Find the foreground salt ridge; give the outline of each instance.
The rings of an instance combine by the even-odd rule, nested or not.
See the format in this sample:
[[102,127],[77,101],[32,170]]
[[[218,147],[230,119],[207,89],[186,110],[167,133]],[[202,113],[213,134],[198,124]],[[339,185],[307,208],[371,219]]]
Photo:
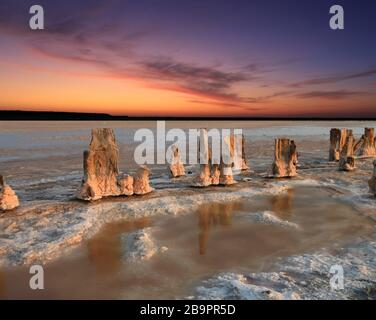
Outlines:
[[[186,298],[217,300],[229,299],[252,300],[265,299],[272,300],[319,299],[376,299],[376,294],[375,290],[376,272],[376,241],[364,241],[352,246],[342,249],[336,255],[324,250],[311,254],[295,255],[284,259],[275,265],[272,271],[268,272],[243,274],[239,273],[223,273],[202,282],[194,291],[194,296]],[[344,268],[344,290],[330,290],[330,278],[334,275],[330,274],[330,268],[334,265],[339,265]]]

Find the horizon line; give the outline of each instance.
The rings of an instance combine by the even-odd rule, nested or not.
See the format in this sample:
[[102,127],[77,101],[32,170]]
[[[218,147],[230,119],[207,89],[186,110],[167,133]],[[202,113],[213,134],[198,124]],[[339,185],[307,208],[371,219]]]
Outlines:
[[312,120],[320,121],[321,120],[331,121],[340,120],[348,121],[353,120],[376,120],[376,115],[345,115],[341,116],[335,115],[331,116],[325,115],[293,115],[271,116],[243,116],[213,115],[207,116],[193,115],[179,116],[173,115],[169,116],[157,115],[148,115],[132,116],[124,114],[125,115],[115,115],[107,113],[87,112],[50,111],[9,110],[0,110],[0,121],[52,121],[56,120],[71,121],[87,121],[91,120],[96,121],[104,120],[108,121],[121,120],[199,120],[234,120],[239,121],[266,120],[295,120],[299,121]]

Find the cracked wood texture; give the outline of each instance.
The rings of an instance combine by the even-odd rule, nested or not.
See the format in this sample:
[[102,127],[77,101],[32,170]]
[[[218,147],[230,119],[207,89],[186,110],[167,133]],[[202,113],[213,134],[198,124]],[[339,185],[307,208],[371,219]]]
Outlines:
[[171,158],[171,159],[169,167],[168,166],[170,173],[171,177],[175,178],[177,177],[184,176],[185,174],[185,170],[184,165],[181,159],[179,148],[175,145],[174,144],[171,148],[171,153],[172,151]]
[[297,161],[297,154],[295,142],[292,140],[284,138],[279,139],[275,139],[275,157],[274,162],[272,168],[272,172],[275,177],[292,177],[297,175],[297,169],[296,171]]
[[375,157],[376,155],[376,141],[374,128],[365,128],[364,134],[362,136],[357,142],[354,147],[354,152],[356,156],[365,157]]
[[19,205],[19,201],[18,197],[11,187],[10,186],[6,184],[5,179],[1,174],[0,177],[0,211],[6,211],[14,209],[18,207]]
[[89,146],[89,150],[85,151],[83,158],[84,176],[81,187],[78,193],[77,197],[84,200],[97,200],[103,197],[120,195],[120,190],[117,178],[119,173],[118,169],[119,151],[113,130],[105,128],[100,128],[98,129],[92,129],[91,136],[91,141]]
[[346,142],[347,134],[348,134],[347,129],[343,129],[333,128],[330,131],[330,142],[329,157],[329,161],[339,161],[341,152]]
[[339,170],[344,171],[353,171],[355,168],[354,147],[354,138],[352,132],[352,130],[348,130],[347,133],[346,142],[341,151],[339,163]]

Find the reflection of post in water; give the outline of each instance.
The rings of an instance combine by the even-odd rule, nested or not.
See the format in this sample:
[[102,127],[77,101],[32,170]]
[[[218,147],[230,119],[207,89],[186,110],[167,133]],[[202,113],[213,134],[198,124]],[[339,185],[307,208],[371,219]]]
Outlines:
[[198,215],[199,223],[199,251],[200,255],[204,255],[206,252],[209,234],[209,230],[211,226],[230,226],[232,222],[232,217],[234,210],[239,209],[239,204],[235,203],[224,204],[216,203],[206,204],[199,207],[197,211]]
[[5,277],[3,273],[2,272],[1,270],[0,273],[0,298],[4,298],[3,297],[5,294]]
[[131,221],[126,221],[107,224],[107,225],[103,227],[101,231],[88,241],[87,245],[88,251],[88,258],[91,263],[93,263],[99,273],[105,274],[109,272],[115,272],[121,268],[123,251],[121,240],[121,234],[150,226],[150,218],[142,218],[142,219]]
[[287,190],[287,194],[273,196],[271,199],[272,209],[272,211],[276,213],[278,217],[285,220],[291,218],[292,214],[293,204],[294,193],[294,189],[291,188]]

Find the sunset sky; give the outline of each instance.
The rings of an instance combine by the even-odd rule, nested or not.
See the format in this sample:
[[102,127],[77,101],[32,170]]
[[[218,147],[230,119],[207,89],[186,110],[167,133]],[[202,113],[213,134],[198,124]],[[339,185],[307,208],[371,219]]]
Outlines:
[[[125,115],[272,116],[376,116],[376,0],[347,1],[309,0],[226,0],[170,0],[42,1],[0,0],[0,109],[100,112]],[[34,4],[43,5],[45,12],[45,30],[29,30],[29,7]],[[343,5],[345,13],[345,29],[333,31],[329,27],[329,7],[334,4]]]

